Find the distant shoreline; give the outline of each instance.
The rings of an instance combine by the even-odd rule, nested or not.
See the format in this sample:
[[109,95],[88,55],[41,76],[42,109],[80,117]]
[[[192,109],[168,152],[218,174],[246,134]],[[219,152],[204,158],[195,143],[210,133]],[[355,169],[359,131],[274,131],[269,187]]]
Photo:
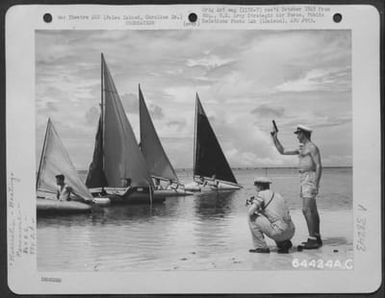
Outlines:
[[[295,166],[268,166],[264,167],[231,167],[232,170],[261,170],[270,169],[296,169],[299,167]],[[338,169],[349,168],[353,168],[353,166],[323,166],[324,169]],[[174,170],[179,171],[191,171],[194,169],[190,168],[177,168]]]
[[[232,167],[232,170],[257,170],[276,169],[297,169],[297,167],[295,166],[270,166],[265,167]],[[344,169],[353,168],[353,166],[323,166],[324,169]],[[189,171],[193,171],[193,169],[191,168],[177,168],[174,170],[179,171],[185,172]],[[84,170],[79,170],[79,172],[88,172],[88,169],[82,169]]]

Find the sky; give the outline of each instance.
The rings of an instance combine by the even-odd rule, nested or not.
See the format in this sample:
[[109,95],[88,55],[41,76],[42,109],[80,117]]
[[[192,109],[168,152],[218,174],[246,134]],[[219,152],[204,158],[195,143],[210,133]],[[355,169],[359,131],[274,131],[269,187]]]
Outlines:
[[45,30],[36,32],[36,157],[39,162],[47,119],[50,117],[77,169],[86,170],[91,162],[98,119],[100,112],[101,82],[100,57],[103,53],[120,96],[128,118],[138,139],[139,127],[138,83],[140,85],[156,129],[169,159],[175,168],[192,168],[195,97],[196,91],[231,167],[250,167],[295,166],[298,161],[296,156],[282,156],[276,150],[270,137],[271,121],[275,120],[279,129],[279,138],[284,147],[289,149],[298,148],[298,141],[293,133],[298,123],[313,128],[312,141],[320,148],[323,166],[352,166],[352,121],[351,32],[347,30],[301,30],[285,31],[263,30],[139,30]]

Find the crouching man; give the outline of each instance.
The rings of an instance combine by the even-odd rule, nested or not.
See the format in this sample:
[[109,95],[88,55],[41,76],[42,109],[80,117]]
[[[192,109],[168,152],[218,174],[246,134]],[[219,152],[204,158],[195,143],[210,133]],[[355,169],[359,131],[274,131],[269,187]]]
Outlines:
[[271,180],[266,177],[260,177],[254,180],[257,195],[246,202],[249,207],[249,225],[252,235],[253,243],[255,248],[249,250],[249,252],[256,253],[269,253],[270,250],[265,241],[264,235],[272,239],[276,242],[278,249],[278,253],[287,253],[292,246],[290,239],[294,236],[295,231],[295,227],[291,219],[286,201],[279,193],[273,192],[270,188]]

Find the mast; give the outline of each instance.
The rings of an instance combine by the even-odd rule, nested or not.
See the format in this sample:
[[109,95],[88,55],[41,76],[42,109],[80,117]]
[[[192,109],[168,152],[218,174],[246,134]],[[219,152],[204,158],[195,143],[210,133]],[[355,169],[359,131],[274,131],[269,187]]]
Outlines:
[[50,130],[51,122],[50,118],[48,118],[47,126],[46,129],[45,134],[42,151],[41,154],[39,165],[36,182],[36,189],[37,191],[40,181],[40,177],[41,171],[45,157],[46,147],[47,149],[47,144],[48,134]]
[[194,128],[194,134],[193,147],[194,145],[193,152],[193,177],[195,177],[196,164],[197,146],[196,142],[197,138],[197,134],[198,116],[198,107],[199,97],[197,91],[196,93],[195,109]]
[[105,132],[104,125],[105,121],[104,116],[104,56],[102,52],[101,54],[101,129],[102,127],[101,139],[102,159],[102,168],[104,171],[104,130]]

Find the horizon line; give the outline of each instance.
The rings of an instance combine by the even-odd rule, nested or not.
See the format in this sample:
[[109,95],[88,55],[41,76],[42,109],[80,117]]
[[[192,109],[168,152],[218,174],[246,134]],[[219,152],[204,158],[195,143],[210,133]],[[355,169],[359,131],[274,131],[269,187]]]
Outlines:
[[[295,166],[258,166],[256,167],[231,167],[232,170],[253,169],[296,169],[299,167]],[[339,166],[323,166],[323,168],[353,168],[353,166],[351,165],[343,165]],[[193,168],[188,167],[190,168],[185,167],[187,168],[175,168],[176,171],[181,170],[193,170]],[[78,171],[88,171],[88,169],[81,169]]]

